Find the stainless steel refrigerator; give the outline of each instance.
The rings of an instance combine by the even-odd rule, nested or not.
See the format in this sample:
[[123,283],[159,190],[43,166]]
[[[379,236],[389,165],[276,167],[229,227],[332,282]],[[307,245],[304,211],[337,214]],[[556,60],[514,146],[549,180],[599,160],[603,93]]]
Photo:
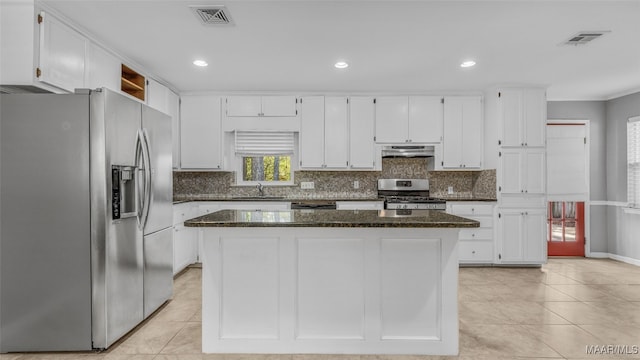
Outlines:
[[172,172],[171,118],[139,102],[107,89],[79,90],[74,94],[1,94],[0,100],[0,352],[37,351],[69,351],[107,348],[151,314],[172,295]]

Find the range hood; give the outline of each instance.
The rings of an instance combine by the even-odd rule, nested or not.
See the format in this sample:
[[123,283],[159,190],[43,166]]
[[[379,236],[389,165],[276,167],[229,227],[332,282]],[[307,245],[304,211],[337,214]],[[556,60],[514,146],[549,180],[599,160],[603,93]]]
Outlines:
[[382,158],[394,158],[402,157],[406,158],[419,157],[434,157],[435,147],[432,145],[388,145],[382,147]]

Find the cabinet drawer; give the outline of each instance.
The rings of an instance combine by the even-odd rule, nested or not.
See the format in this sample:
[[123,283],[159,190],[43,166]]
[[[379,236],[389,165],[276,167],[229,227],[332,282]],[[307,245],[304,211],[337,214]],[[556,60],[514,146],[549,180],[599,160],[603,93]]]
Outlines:
[[480,222],[480,228],[493,228],[493,217],[491,216],[478,216],[460,215],[456,215],[466,218],[478,221]]
[[475,216],[489,215],[489,216],[493,214],[493,205],[489,204],[450,204],[451,213],[453,214],[462,216],[467,215],[477,215]]
[[475,229],[464,229],[460,230],[459,235],[459,240],[493,240],[493,230],[489,228],[490,229],[480,228]]
[[339,210],[380,210],[384,209],[384,202],[380,201],[336,201],[336,208]]
[[184,203],[178,204],[173,206],[173,224],[176,225],[181,224],[185,221],[192,218],[197,216],[197,207],[194,203],[188,202],[190,203]]
[[467,241],[461,240],[459,243],[459,261],[465,263],[491,263],[493,260],[493,242],[489,241]]

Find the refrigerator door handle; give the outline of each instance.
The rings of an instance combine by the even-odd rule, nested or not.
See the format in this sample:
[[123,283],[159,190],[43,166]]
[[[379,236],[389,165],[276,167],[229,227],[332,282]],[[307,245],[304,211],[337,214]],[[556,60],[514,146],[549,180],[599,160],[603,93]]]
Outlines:
[[137,191],[136,191],[138,219],[138,227],[143,230],[148,217],[148,201],[150,190],[150,177],[151,177],[149,164],[150,162],[148,153],[148,149],[143,131],[139,129],[137,133],[136,144],[136,158],[135,160],[138,172],[142,174],[143,181],[137,181]]
[[145,165],[145,186],[144,199],[143,224],[143,228],[145,227],[148,221],[151,204],[152,188],[152,174],[151,157],[150,150],[149,139],[147,131],[143,127],[142,131],[143,149],[143,154],[145,157],[146,164]]

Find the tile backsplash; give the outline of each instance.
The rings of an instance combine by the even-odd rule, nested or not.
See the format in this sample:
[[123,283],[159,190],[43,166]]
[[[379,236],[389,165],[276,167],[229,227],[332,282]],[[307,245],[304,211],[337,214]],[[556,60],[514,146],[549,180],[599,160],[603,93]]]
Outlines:
[[[382,165],[382,171],[294,171],[294,186],[265,186],[265,196],[283,196],[288,198],[369,199],[377,197],[377,178],[408,178],[429,179],[431,196],[443,198],[496,198],[496,175],[495,170],[472,171],[427,171],[427,158],[384,158]],[[173,172],[173,190],[175,199],[185,199],[201,197],[206,198],[222,198],[236,196],[257,196],[257,189],[252,186],[235,186],[235,172]],[[299,183],[313,181],[316,188],[309,190],[302,190]],[[453,187],[454,195],[446,194],[449,186]],[[353,182],[358,180],[359,186],[358,190],[353,188]]]

